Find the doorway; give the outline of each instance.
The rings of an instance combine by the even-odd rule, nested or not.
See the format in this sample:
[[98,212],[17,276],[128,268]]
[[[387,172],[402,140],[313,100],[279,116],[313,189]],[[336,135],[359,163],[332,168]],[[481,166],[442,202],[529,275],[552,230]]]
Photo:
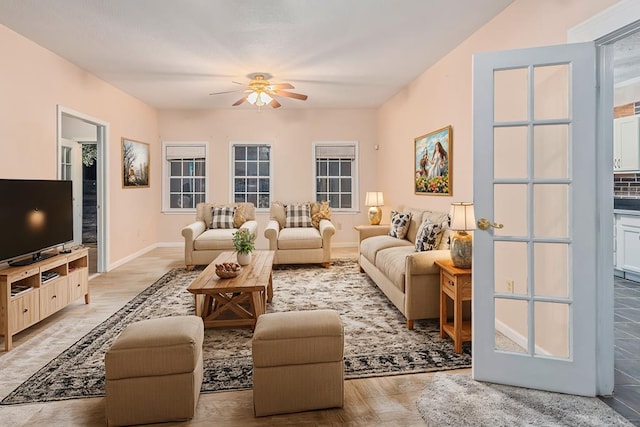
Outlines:
[[106,167],[105,146],[108,124],[87,116],[59,106],[58,111],[58,179],[73,180],[74,196],[74,244],[89,247],[89,275],[95,274],[106,271],[107,261],[106,223],[105,218],[106,183],[105,176]]

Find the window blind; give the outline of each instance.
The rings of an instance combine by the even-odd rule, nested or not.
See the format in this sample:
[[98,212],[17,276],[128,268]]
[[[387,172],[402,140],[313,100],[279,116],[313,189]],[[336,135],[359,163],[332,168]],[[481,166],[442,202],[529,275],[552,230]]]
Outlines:
[[166,160],[188,159],[205,158],[206,150],[204,145],[180,145],[170,146],[170,145],[165,147],[166,149]]

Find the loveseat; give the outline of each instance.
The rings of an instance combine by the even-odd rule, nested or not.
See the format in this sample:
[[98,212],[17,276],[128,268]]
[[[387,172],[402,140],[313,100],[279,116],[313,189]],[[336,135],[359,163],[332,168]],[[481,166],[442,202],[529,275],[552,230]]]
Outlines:
[[[366,272],[387,297],[407,319],[407,329],[413,329],[415,319],[439,318],[439,278],[440,269],[434,262],[439,259],[450,260],[449,241],[452,232],[448,227],[448,214],[411,208],[405,208],[400,211],[408,221],[405,227],[405,234],[398,233],[397,222],[402,220],[402,216],[392,217],[392,225],[366,225],[358,226],[359,236],[359,265],[361,271]],[[416,240],[419,241],[419,250],[416,249]]]
[[255,218],[255,208],[253,203],[239,203],[227,204],[199,203],[196,207],[196,221],[182,229],[181,233],[185,240],[185,265],[188,270],[193,269],[195,265],[206,265],[212,262],[222,251],[234,251],[233,234],[241,228],[249,230],[250,234],[257,235],[257,222]]
[[330,268],[331,258],[331,239],[335,232],[335,228],[331,221],[331,211],[327,202],[314,202],[286,204],[278,202],[273,202],[270,208],[270,220],[265,228],[264,235],[269,241],[269,249],[275,251],[274,264],[312,264],[316,263],[323,264],[326,268]]

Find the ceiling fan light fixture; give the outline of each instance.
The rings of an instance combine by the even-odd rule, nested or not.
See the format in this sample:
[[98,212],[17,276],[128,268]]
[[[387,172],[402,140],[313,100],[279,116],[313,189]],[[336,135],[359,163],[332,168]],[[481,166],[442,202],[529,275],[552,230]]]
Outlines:
[[251,104],[256,104],[256,103],[258,97],[258,93],[254,91],[255,92],[251,92],[247,97],[247,101]]

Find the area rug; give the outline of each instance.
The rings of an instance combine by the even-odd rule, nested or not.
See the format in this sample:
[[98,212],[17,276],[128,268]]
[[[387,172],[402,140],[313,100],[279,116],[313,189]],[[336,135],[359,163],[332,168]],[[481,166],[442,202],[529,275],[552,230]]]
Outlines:
[[631,426],[632,424],[597,398],[590,398],[473,381],[468,374],[436,373],[416,404],[417,408],[428,426],[490,426],[494,427],[505,426],[539,426],[552,427],[559,426],[576,427],[585,426]]
[[[407,330],[405,319],[364,273],[360,273],[355,260],[336,260],[330,269],[314,266],[294,266],[273,270],[274,299],[267,307],[267,312],[331,308],[338,311],[344,324],[345,336],[345,378],[355,378],[424,372],[471,367],[470,343],[465,344],[463,354],[454,354],[452,341],[448,338],[440,339],[438,320],[416,321],[414,330]],[[130,323],[144,319],[194,313],[193,296],[186,289],[200,272],[175,268],[138,295],[117,312],[41,369],[2,400],[2,405],[104,396],[104,355],[118,333]],[[251,328],[234,328],[230,329],[206,329],[204,344],[204,375],[203,392],[211,392],[248,389],[252,387]]]

